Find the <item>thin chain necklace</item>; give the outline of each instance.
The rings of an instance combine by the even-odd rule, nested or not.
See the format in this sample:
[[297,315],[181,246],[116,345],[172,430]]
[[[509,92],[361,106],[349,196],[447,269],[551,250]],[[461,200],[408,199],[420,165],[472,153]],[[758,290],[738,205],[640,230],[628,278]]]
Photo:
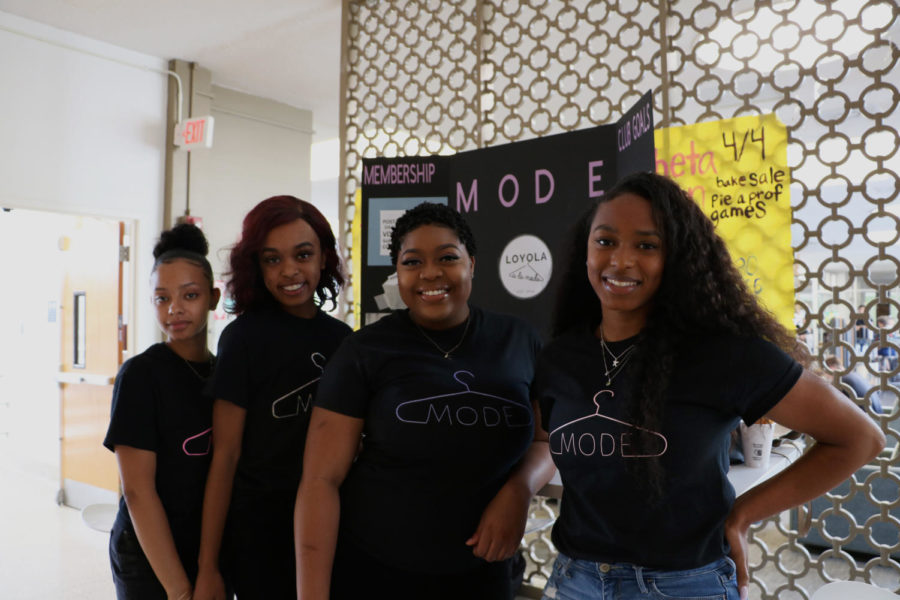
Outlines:
[[[607,378],[606,385],[611,385],[612,381],[623,369],[632,355],[632,351],[635,347],[635,343],[630,344],[626,349],[617,356],[607,345],[603,336],[602,327],[599,327],[600,337],[602,352],[602,357],[605,371],[604,374]],[[607,365],[606,354],[608,352],[612,358],[612,367]]]
[[602,330],[601,333],[601,345],[605,351],[609,353],[609,354],[612,359],[612,367],[614,368],[619,366],[620,361],[627,360],[626,356],[635,348],[635,344],[633,343],[627,348],[617,356],[608,346],[605,342],[602,337]]
[[[205,381],[208,379],[208,375],[204,376],[199,373],[188,360],[183,357],[179,355],[188,367],[201,381]],[[207,360],[208,366],[211,371],[213,363],[213,358],[211,354],[209,354]]]
[[441,353],[445,359],[449,359],[451,353],[460,347],[466,337],[471,319],[471,312],[467,317],[463,332],[458,342],[452,347],[446,350],[439,345],[429,336],[425,332],[414,320],[410,319],[421,334]]

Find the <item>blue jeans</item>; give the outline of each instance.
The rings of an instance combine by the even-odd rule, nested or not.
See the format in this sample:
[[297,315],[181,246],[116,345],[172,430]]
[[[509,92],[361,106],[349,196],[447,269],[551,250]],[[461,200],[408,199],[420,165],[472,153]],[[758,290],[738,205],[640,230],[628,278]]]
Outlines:
[[737,600],[739,596],[734,563],[730,558],[726,557],[704,566],[687,570],[662,570],[650,569],[627,563],[600,563],[575,559],[559,554],[553,566],[552,571],[541,600],[653,600],[676,599],[707,600]]

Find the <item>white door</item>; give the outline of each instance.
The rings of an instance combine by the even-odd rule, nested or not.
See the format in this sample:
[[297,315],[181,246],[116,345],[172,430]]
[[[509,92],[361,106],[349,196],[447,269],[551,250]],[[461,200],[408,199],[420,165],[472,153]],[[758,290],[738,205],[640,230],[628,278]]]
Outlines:
[[64,235],[63,274],[61,301],[61,341],[59,382],[61,405],[61,477],[64,503],[77,508],[96,502],[115,502],[118,489],[118,474],[114,455],[101,445],[108,425],[114,379],[121,361],[124,332],[120,326],[122,322],[122,266],[119,249],[124,235],[124,224],[111,220],[88,217],[76,217]]

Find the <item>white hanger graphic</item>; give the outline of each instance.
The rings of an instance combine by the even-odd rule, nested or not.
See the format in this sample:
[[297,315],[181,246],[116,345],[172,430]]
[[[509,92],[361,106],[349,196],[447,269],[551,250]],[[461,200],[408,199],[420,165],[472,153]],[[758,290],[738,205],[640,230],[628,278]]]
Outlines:
[[[321,373],[320,375],[278,398],[273,402],[271,408],[273,418],[277,419],[290,418],[299,415],[302,407],[303,412],[308,411],[313,395],[312,391],[308,391],[304,403],[302,390],[309,387],[318,382],[321,378]],[[310,357],[311,361],[320,371],[324,370],[326,359],[324,355],[315,351]]]
[[[460,378],[464,374],[474,378],[474,373],[460,369],[453,374],[453,378],[466,389],[461,391],[427,397],[404,402],[398,405],[395,410],[398,420],[405,423],[424,424],[445,422],[450,425],[475,426],[480,420],[485,426],[492,427],[504,423],[508,428],[532,426],[533,420],[532,412],[518,402],[500,396],[472,390],[467,382]],[[471,397],[487,398],[498,401],[497,406],[481,403],[474,406],[463,404],[457,406],[455,411],[451,410],[449,403],[441,401]]]
[[[561,455],[567,452],[587,456],[598,454],[605,456],[616,454],[626,458],[647,458],[660,456],[666,452],[668,444],[667,439],[661,434],[600,413],[599,399],[604,393],[613,398],[614,394],[611,390],[601,390],[594,395],[593,400],[595,407],[594,413],[572,420],[556,428],[549,433],[551,454]],[[627,430],[631,430],[647,432],[662,440],[662,448],[658,453],[646,454],[638,454],[627,452],[624,448],[632,446],[629,438],[624,437],[630,435]],[[607,422],[611,422],[625,427],[626,431],[613,434],[608,431],[584,432],[576,438],[574,432],[567,440],[564,435],[563,430],[579,422],[591,420],[597,418]]]

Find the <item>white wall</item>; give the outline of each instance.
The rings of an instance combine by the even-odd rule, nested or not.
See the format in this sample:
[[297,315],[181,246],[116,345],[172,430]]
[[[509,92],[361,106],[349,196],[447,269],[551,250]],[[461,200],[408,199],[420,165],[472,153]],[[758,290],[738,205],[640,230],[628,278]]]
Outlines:
[[[342,256],[344,248],[349,246],[346,237],[341,235],[339,211],[343,197],[340,191],[339,179],[340,165],[340,141],[337,137],[314,142],[311,147],[311,191],[310,200],[322,213],[328,221],[335,236]],[[330,303],[325,306],[333,316],[339,317],[341,303],[338,301],[338,307],[332,309]],[[349,275],[351,268],[349,261],[344,264],[345,272]]]
[[[311,158],[310,177],[312,184],[311,195],[310,199],[328,220],[335,234],[339,238],[339,211],[343,197],[339,189],[340,161],[340,138],[331,138],[314,142],[311,147]],[[344,242],[339,239],[339,244]]]
[[[0,206],[105,216],[136,223],[132,254],[135,267],[134,289],[136,299],[149,298],[148,277],[152,246],[161,226],[163,201],[167,75],[146,69],[166,70],[166,62],[160,59],[135,53],[0,12]],[[135,318],[133,325],[135,348],[142,349],[158,338],[155,324],[151,318]],[[140,65],[130,67],[115,60]]]
[[[227,270],[228,248],[237,240],[244,215],[259,202],[269,196],[286,194],[309,200],[310,190],[310,153],[312,116],[310,112],[224,88],[212,86],[211,112],[215,120],[213,148],[192,150],[191,161],[190,206],[192,215],[203,218],[203,228],[210,242],[210,259],[218,278]],[[173,206],[173,215],[181,214],[182,206]]]

